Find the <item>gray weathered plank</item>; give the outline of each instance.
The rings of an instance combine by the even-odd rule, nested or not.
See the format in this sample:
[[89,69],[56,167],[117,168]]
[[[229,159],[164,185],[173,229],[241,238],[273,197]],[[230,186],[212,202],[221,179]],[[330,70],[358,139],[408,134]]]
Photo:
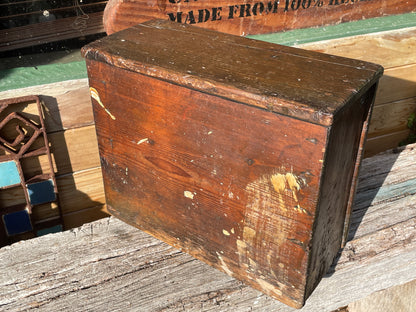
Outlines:
[[[63,233],[53,234],[8,246],[0,249],[0,310],[16,311],[35,309],[42,311],[242,311],[295,311],[197,260],[114,218],[106,218]],[[416,175],[416,145],[412,145],[403,150],[383,154],[364,160],[360,177],[354,213],[352,218],[353,224],[350,234],[351,240],[347,243],[336,264],[318,286],[301,311],[330,311],[349,305],[358,312],[360,306],[375,306],[371,299],[379,290],[388,297],[389,289],[400,289],[400,285],[406,285],[407,293],[414,293],[416,274],[416,194],[414,186]]]

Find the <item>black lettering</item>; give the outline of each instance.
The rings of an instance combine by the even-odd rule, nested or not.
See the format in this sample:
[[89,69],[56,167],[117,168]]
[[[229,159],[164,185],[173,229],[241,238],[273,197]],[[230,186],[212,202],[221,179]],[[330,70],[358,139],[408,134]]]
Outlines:
[[198,10],[198,23],[207,22],[209,20],[210,16],[210,11],[206,9],[202,9]]
[[285,7],[284,12],[290,11],[289,10],[290,0],[285,0]]
[[217,7],[219,8],[212,8],[212,21],[221,20],[221,14],[220,16],[222,9],[222,7]]
[[302,2],[302,6],[304,9],[308,9],[309,8],[311,4],[311,0],[303,0]]
[[277,1],[273,1],[275,2],[268,2],[266,7],[265,9],[265,13],[267,14],[271,12],[272,13],[277,13],[278,7],[279,2]]
[[175,16],[175,13],[168,13],[169,18],[170,20],[175,22],[175,21],[179,23],[182,23],[182,12],[177,12]]
[[253,15],[256,16],[258,14],[262,14],[264,10],[264,4],[262,2],[258,2],[254,4],[252,10]]
[[246,17],[251,16],[251,12],[250,11],[251,5],[249,4],[242,4],[240,7],[240,13],[239,17]]
[[237,13],[239,6],[240,5],[232,5],[230,6],[229,7],[229,12],[228,19],[232,19],[234,18],[234,14],[238,14]]
[[185,23],[191,24],[195,24],[196,23],[193,11],[189,11],[187,16],[184,22]]
[[292,10],[297,10],[300,6],[302,0],[292,0],[291,6]]

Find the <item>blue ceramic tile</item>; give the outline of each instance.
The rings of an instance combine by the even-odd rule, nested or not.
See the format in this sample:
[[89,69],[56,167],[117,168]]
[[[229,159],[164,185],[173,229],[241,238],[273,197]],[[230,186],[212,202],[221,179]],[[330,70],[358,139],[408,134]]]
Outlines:
[[62,232],[63,228],[62,225],[58,225],[51,227],[42,229],[37,231],[36,234],[38,236],[42,236],[48,234]]
[[0,188],[12,185],[19,184],[20,182],[20,178],[16,163],[15,161],[9,161],[5,162],[1,162],[0,165]]
[[52,180],[48,180],[44,181],[30,184],[27,185],[28,193],[31,204],[34,205],[46,203],[51,202],[56,200],[56,195],[54,191],[54,185]]
[[32,229],[32,225],[30,219],[30,217],[26,209],[21,211],[19,211],[3,215],[3,219],[7,234],[10,236],[19,234],[33,230]]

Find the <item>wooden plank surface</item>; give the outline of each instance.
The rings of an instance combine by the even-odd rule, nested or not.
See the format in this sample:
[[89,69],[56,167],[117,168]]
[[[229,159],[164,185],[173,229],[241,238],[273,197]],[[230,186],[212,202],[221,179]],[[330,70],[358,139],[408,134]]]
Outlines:
[[[0,308],[9,311],[31,310],[44,311],[56,310],[67,311],[228,311],[296,311],[274,300],[193,258],[113,218],[106,218],[72,230],[19,243],[0,249]],[[333,311],[344,306],[355,312],[387,311],[379,305],[390,298],[386,304],[393,305],[392,311],[411,311],[416,285],[416,213],[414,206],[416,199],[416,145],[410,145],[403,149],[388,152],[363,160],[349,241],[335,264],[324,278],[301,311]]]
[[269,33],[291,29],[312,27],[328,25],[380,16],[399,14],[414,11],[416,2],[412,0],[396,0],[394,3],[386,0],[356,1],[334,0],[315,0],[257,1],[249,0],[243,1],[227,0],[183,1],[179,0],[161,1],[132,0],[128,1],[118,0],[110,0],[105,10],[104,17],[104,22],[107,33],[112,33],[151,19],[168,19],[181,23],[192,24],[202,27],[217,30],[221,32],[240,35]]
[[104,32],[103,21],[103,12],[96,12],[85,15],[59,19],[45,22],[7,29],[0,30],[0,51],[6,51],[61,40],[79,37],[99,33]]
[[416,26],[402,29],[329,40],[298,45],[302,48],[361,60],[381,64],[385,69],[384,74],[380,81],[375,101],[375,105],[371,120],[365,154],[367,157],[397,146],[400,142],[408,137],[407,120],[411,113],[416,112],[416,52]]

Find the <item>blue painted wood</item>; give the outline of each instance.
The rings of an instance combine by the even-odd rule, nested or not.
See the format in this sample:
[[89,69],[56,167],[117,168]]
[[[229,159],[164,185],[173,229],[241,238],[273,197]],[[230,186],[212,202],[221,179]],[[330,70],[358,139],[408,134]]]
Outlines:
[[21,182],[16,162],[14,161],[8,161],[4,162],[0,162],[0,188],[18,184]]
[[373,201],[378,202],[386,201],[389,200],[402,197],[414,195],[416,194],[416,177],[415,179],[411,179],[400,183],[389,185],[382,186],[378,191]]
[[3,215],[3,220],[7,234],[10,236],[19,234],[27,232],[32,230],[33,228],[31,223],[29,214],[27,210],[22,210],[20,211],[19,211]]
[[36,234],[36,236],[41,236],[49,234],[54,233],[62,232],[63,230],[63,229],[62,225],[58,225],[51,227],[42,229],[37,231]]
[[30,184],[27,185],[28,195],[29,195],[30,203],[33,205],[41,204],[51,202],[56,200],[56,195],[54,189],[54,185],[52,180],[48,180],[44,181]]

